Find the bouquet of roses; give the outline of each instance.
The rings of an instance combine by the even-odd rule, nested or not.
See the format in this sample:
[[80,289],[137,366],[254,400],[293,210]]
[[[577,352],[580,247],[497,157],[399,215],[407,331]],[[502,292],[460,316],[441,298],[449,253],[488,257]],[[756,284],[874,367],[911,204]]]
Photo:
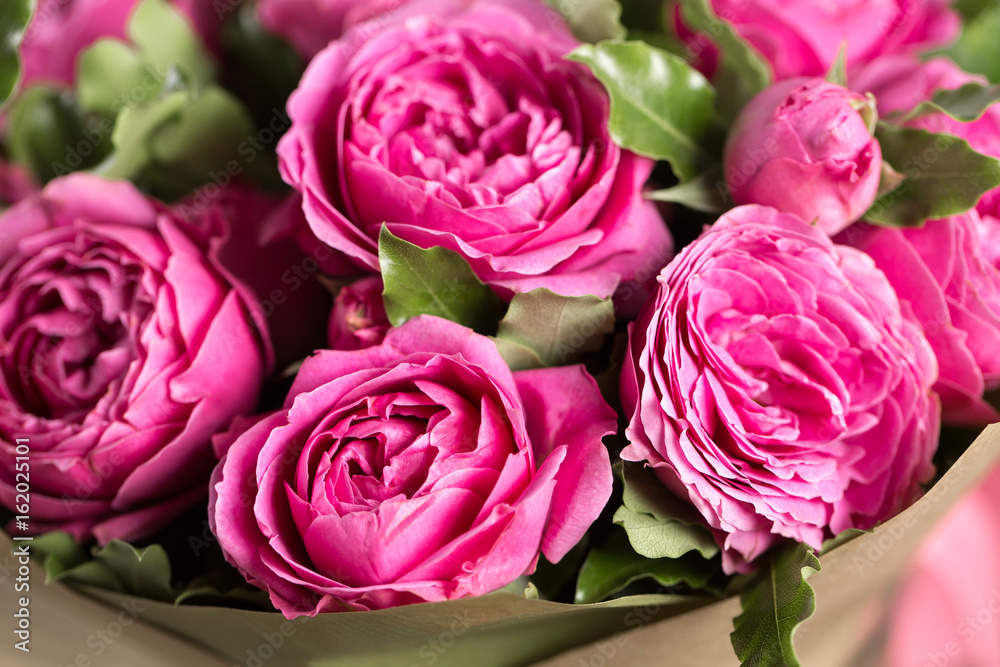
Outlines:
[[[798,665],[792,633],[817,607],[807,576],[821,569],[819,557],[875,530],[920,499],[998,414],[990,392],[1000,388],[1000,116],[998,5],[917,0],[871,3],[734,0],[5,0],[0,10],[0,128],[0,495],[7,532],[56,579],[113,603],[123,594],[161,602],[146,618],[250,666],[264,626],[287,640],[282,664],[525,664],[600,637],[739,596],[729,650],[745,665]],[[428,644],[457,613],[464,623]]]

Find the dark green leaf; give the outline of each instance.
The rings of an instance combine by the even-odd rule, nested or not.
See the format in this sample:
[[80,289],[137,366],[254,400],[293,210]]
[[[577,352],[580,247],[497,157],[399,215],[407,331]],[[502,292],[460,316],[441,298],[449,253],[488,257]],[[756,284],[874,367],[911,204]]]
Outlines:
[[618,0],[546,0],[547,4],[554,8],[563,15],[576,37],[582,41],[594,43],[608,39],[623,39],[626,35],[626,31],[621,22],[622,8]]
[[499,324],[497,339],[512,341],[535,352],[545,366],[556,366],[575,363],[582,353],[595,351],[600,349],[607,334],[613,332],[615,322],[614,307],[610,299],[601,299],[595,296],[566,297],[544,288],[539,288],[529,292],[516,294],[511,301],[509,309]]
[[952,135],[931,133],[921,129],[899,127],[880,122],[876,136],[881,145],[884,159],[897,171],[905,176],[905,180],[896,188],[878,198],[864,218],[870,222],[887,226],[904,227],[918,226],[928,219],[935,219],[959,214],[974,206],[983,194],[1000,184],[1000,161],[980,154],[973,150],[965,140]]
[[605,42],[595,45],[582,45],[568,57],[589,66],[607,88],[611,99],[610,133],[617,144],[638,153],[669,162],[681,182],[690,179],[717,162],[721,152],[721,133],[713,109],[715,93],[710,83],[679,57],[641,42]]
[[15,89],[20,75],[20,67],[18,51],[27,26],[30,20],[36,4],[35,0],[4,0],[0,5],[0,105],[6,102]]
[[732,207],[732,202],[724,180],[721,166],[718,165],[688,181],[669,188],[647,193],[645,198],[657,201],[676,203],[697,211],[713,214],[720,214]]
[[623,504],[615,513],[613,521],[624,528],[635,551],[648,558],[678,558],[691,551],[698,551],[704,558],[710,558],[718,552],[718,546],[694,509],[676,498],[656,477],[651,471],[635,464],[626,464],[623,468]]
[[761,569],[740,593],[742,612],[735,620],[731,640],[737,656],[743,667],[796,667],[800,665],[794,648],[793,637],[795,629],[812,615],[815,609],[815,593],[805,580],[811,573],[820,571],[820,563],[809,546],[795,543],[790,543],[775,549],[762,558]]
[[387,315],[394,326],[398,326],[413,317],[423,314],[435,315],[469,327],[479,332],[488,334],[494,332],[503,311],[503,304],[495,294],[477,278],[464,258],[452,251],[441,247],[425,249],[398,238],[383,225],[379,238],[379,261],[384,284],[383,298]]
[[750,99],[770,85],[772,76],[769,65],[759,53],[737,34],[731,25],[717,16],[712,9],[709,0],[680,0],[683,20],[696,35],[695,47],[700,44],[714,44],[720,50],[719,67],[714,79],[719,93],[715,108],[726,122],[731,122]]
[[622,590],[634,582],[643,579],[651,579],[663,587],[685,584],[696,590],[705,586],[719,567],[717,562],[706,559],[695,553],[689,553],[677,559],[664,558],[650,559],[637,554],[632,548],[624,531],[616,530],[602,547],[591,550],[583,564],[578,577],[575,602],[579,604],[598,602]]
[[962,32],[957,42],[943,53],[951,58],[965,71],[984,75],[993,83],[1000,83],[1000,39],[996,39],[1000,31],[1000,6],[991,0],[983,4],[989,4],[989,8],[975,14],[974,18],[967,20],[963,26]]
[[971,122],[979,119],[994,104],[1000,101],[1000,85],[986,86],[976,83],[970,83],[954,90],[938,90],[934,95],[932,101],[923,102],[905,116],[902,122],[925,115],[937,113],[943,113],[958,121],[965,122]]

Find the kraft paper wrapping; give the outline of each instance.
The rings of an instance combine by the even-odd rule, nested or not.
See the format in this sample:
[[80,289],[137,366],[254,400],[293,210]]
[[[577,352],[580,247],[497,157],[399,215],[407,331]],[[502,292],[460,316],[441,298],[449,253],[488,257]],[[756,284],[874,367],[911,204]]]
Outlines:
[[[207,607],[179,607],[86,588],[86,593],[102,599],[101,603],[59,584],[45,585],[40,566],[31,564],[31,654],[14,650],[13,613],[17,607],[17,559],[10,553],[10,538],[1,537],[0,618],[5,619],[0,664],[11,667],[103,667],[108,666],[261,667],[265,665],[325,667],[409,667],[459,665],[497,666],[578,667],[669,665],[673,667],[728,667],[737,664],[729,641],[732,619],[740,611],[735,597],[699,607],[699,600],[681,606],[662,596],[646,596],[587,606],[564,605],[504,595],[438,604],[363,613],[337,614],[288,622],[278,615]],[[916,505],[874,530],[821,557],[822,571],[809,578],[817,594],[817,613],[796,633],[796,646],[806,667],[862,667],[879,664],[883,625],[892,590],[908,560],[923,538],[956,500],[969,490],[1000,460],[1000,424],[987,428],[948,473]]]

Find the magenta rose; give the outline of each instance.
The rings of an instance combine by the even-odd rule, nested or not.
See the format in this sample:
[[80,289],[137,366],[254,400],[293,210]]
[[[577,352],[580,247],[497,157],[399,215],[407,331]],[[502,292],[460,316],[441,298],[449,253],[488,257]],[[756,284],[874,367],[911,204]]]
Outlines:
[[[125,40],[127,25],[135,8],[140,4],[140,0],[40,0],[26,31],[19,52],[22,68],[20,83],[21,90],[35,83],[44,83],[72,86],[76,78],[77,59],[86,49],[99,40],[105,38]],[[215,50],[222,21],[213,3],[202,0],[169,0],[172,4],[186,16],[210,49]]]
[[391,13],[410,0],[258,0],[257,11],[261,24],[269,31],[289,41],[298,53],[308,60],[334,40],[340,38],[347,29],[359,23]]
[[342,287],[336,296],[328,327],[329,348],[336,350],[357,350],[381,343],[390,326],[383,302],[383,282],[379,275],[362,278]]
[[269,591],[273,604],[289,618],[332,611],[374,609],[426,601],[439,601],[492,592],[533,570],[540,553],[557,562],[578,542],[602,510],[612,491],[612,472],[602,437],[615,431],[616,417],[582,366],[510,372],[491,340],[452,322],[424,315],[390,331],[382,344],[359,351],[320,351],[304,362],[283,408],[236,437],[214,472],[209,511],[211,527],[227,557],[251,583]]
[[920,484],[930,479],[939,430],[939,402],[931,387],[938,377],[935,357],[919,326],[905,318],[891,285],[864,252],[832,243],[823,233],[796,217],[765,207],[744,205],[729,212],[661,272],[659,290],[633,325],[621,382],[622,401],[629,421],[626,434],[631,444],[621,453],[624,460],[647,462],[672,492],[690,501],[705,518],[723,550],[723,565],[727,572],[738,571],[785,536],[819,549],[824,540],[850,528],[868,529],[900,510],[920,493]]
[[875,112],[868,98],[821,79],[795,79],[780,81],[756,96],[741,112],[730,131],[725,150],[723,173],[735,204],[758,204],[770,206],[810,221],[815,220],[822,231],[832,235],[859,219],[876,199],[882,164],[880,144],[872,135]]
[[[711,4],[718,16],[730,24],[770,65],[777,80],[801,76],[823,76],[829,71],[846,41],[847,63],[852,70],[887,54],[910,53],[948,45],[958,34],[961,22],[958,14],[951,9],[949,0],[831,0],[827,2],[798,2],[791,0],[712,0]],[[688,53],[710,77],[715,72],[718,54],[708,34],[695,34],[678,20],[678,33],[687,44]]]
[[215,461],[210,436],[227,428],[233,416],[253,411],[272,356],[262,317],[251,294],[218,260],[217,238],[187,223],[163,206],[143,196],[129,184],[81,174],[55,180],[40,193],[5,211],[0,223],[0,359],[0,502],[9,509],[15,506],[15,440],[28,439],[31,453],[30,527],[34,533],[63,529],[82,542],[93,537],[103,544],[114,538],[133,540],[147,536],[207,494],[207,480]]
[[383,223],[396,236],[423,247],[444,246],[467,258],[477,275],[504,296],[544,286],[565,295],[593,294],[604,297],[651,265],[660,268],[670,256],[671,239],[655,207],[641,195],[654,163],[614,146],[607,131],[609,100],[605,90],[583,65],[563,59],[577,44],[563,23],[553,23],[551,9],[531,0],[426,0],[407,3],[390,16],[356,26],[314,58],[288,105],[293,126],[277,147],[284,179],[302,193],[304,214],[317,238],[345,253],[369,271],[378,271],[377,240]]
[[986,235],[996,232],[996,221],[985,221],[974,209],[965,214],[926,222],[922,228],[891,229],[861,223],[845,231],[836,240],[852,245],[871,255],[915,318],[921,323],[938,359],[941,376],[935,387],[941,398],[943,420],[948,423],[980,427],[1000,420],[1000,415],[983,400],[984,391],[1000,388],[1000,276],[1000,265],[984,251],[989,247],[997,251],[996,238],[990,247]]

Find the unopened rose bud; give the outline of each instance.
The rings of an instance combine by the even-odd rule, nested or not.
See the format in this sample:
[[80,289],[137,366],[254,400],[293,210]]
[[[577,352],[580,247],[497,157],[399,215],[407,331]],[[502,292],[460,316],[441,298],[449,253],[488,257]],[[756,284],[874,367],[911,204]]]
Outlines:
[[835,234],[860,218],[876,199],[881,171],[881,148],[872,133],[876,116],[872,103],[868,98],[821,79],[793,79],[780,82],[762,92],[744,108],[731,130],[724,157],[725,178],[735,204],[767,205],[817,223],[826,234]]

